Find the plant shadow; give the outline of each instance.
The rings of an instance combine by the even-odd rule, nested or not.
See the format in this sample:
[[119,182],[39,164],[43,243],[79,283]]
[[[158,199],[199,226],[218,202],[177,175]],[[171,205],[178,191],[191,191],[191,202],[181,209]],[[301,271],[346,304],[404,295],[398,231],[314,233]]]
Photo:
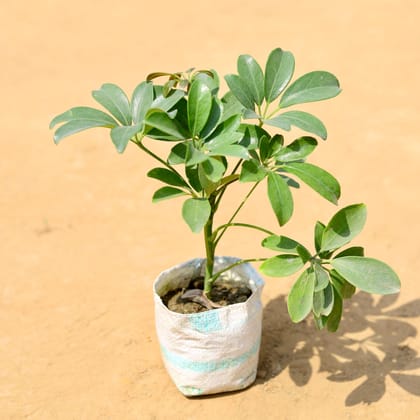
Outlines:
[[297,386],[304,386],[309,382],[313,371],[311,361],[314,356],[319,358],[319,371],[328,373],[327,379],[336,382],[349,382],[364,377],[365,380],[348,394],[345,402],[346,406],[353,406],[362,403],[370,404],[379,401],[385,394],[386,380],[387,376],[409,393],[420,397],[420,376],[409,372],[420,368],[420,358],[416,350],[405,344],[406,340],[417,335],[417,329],[404,319],[420,317],[420,298],[406,304],[390,309],[398,299],[398,295],[382,296],[376,303],[371,295],[359,291],[351,300],[345,302],[342,321],[337,333],[333,334],[326,331],[317,331],[312,321],[304,321],[298,325],[292,323],[287,312],[286,297],[282,295],[270,301],[264,309],[263,332],[257,383],[264,383],[288,369],[290,377]]

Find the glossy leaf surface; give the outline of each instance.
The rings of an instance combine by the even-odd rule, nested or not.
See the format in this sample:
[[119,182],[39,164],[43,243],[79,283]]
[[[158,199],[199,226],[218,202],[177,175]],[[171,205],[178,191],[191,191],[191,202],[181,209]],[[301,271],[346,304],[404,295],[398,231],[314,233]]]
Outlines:
[[212,97],[211,92],[208,86],[197,78],[191,85],[189,93],[187,110],[188,114],[188,123],[192,138],[193,137],[197,136],[205,126],[210,114],[212,107]]
[[302,268],[304,264],[302,260],[298,255],[290,254],[283,254],[268,259],[261,264],[260,270],[263,274],[274,277],[286,277],[295,273]]
[[57,129],[54,135],[54,141],[57,145],[63,138],[87,129],[98,127],[112,128],[118,125],[117,121],[109,115],[102,111],[89,107],[75,107],[55,117],[50,124],[50,129],[56,125],[64,122],[67,123]]
[[212,148],[210,154],[210,155],[217,156],[219,155],[224,156],[229,156],[236,157],[242,159],[248,159],[249,155],[247,149],[239,145],[238,145],[232,144],[234,145],[224,145]]
[[338,211],[332,218],[324,230],[321,243],[321,251],[327,251],[339,248],[349,242],[360,233],[364,226],[366,221],[366,206],[363,204],[355,204],[346,207]]
[[211,208],[209,203],[207,199],[194,198],[190,198],[185,201],[182,208],[182,215],[184,219],[190,228],[192,232],[196,233],[200,232],[208,220],[211,212]]
[[277,161],[282,162],[289,162],[304,159],[314,151],[318,143],[314,138],[310,137],[302,137],[295,140],[290,144],[279,151],[276,156]]
[[241,55],[238,59],[238,71],[240,78],[244,81],[248,88],[251,93],[253,100],[257,105],[261,105],[264,98],[264,76],[261,68],[254,58],[249,55]]
[[215,158],[209,157],[208,159],[204,160],[201,164],[203,171],[206,176],[210,181],[215,182],[219,181],[223,176],[224,173],[226,169],[225,166],[221,160]]
[[334,301],[334,291],[332,286],[329,284],[323,289],[318,291],[314,290],[313,301],[313,311],[318,318],[320,315],[327,316],[332,312]]
[[185,195],[187,194],[183,191],[179,189],[171,187],[162,187],[155,192],[152,198],[152,202],[157,202]]
[[291,128],[291,126],[295,126],[303,130],[314,134],[320,137],[325,140],[327,137],[327,131],[325,125],[318,118],[311,114],[306,112],[298,111],[290,111],[264,121],[266,124],[280,128],[289,131]]
[[131,105],[131,112],[134,125],[135,124],[142,123],[144,119],[146,114],[150,108],[153,101],[153,85],[148,82],[141,82],[135,89],[132,96]]
[[335,289],[333,287],[334,296],[333,307],[331,312],[326,322],[327,328],[330,332],[335,332],[338,328],[341,320],[343,309],[343,303],[342,299]]
[[348,299],[352,297],[356,291],[356,290],[355,286],[350,283],[335,270],[333,269],[329,271],[330,275],[331,281],[335,289],[342,299]]
[[146,116],[145,123],[148,126],[155,128],[160,132],[169,136],[167,139],[172,140],[181,140],[187,138],[188,136],[183,130],[176,120],[170,118],[166,112],[161,111],[157,110],[153,110],[153,112],[149,112]]
[[288,172],[295,175],[323,197],[334,204],[337,204],[341,191],[338,181],[330,174],[326,171],[314,165],[307,163],[299,163],[289,163],[284,165],[284,169]]
[[381,261],[372,258],[353,256],[335,258],[330,263],[339,274],[356,287],[366,292],[380,294],[391,294],[399,292],[400,288],[400,281],[396,273],[388,265]]
[[328,286],[329,282],[329,277],[328,273],[323,267],[318,264],[314,264],[313,268],[316,280],[315,287],[315,291],[319,291],[324,289]]
[[291,79],[294,71],[295,63],[294,58],[292,53],[277,48],[270,53],[270,54],[266,64],[264,85],[265,97],[268,103],[273,102],[285,88]]
[[154,168],[147,173],[148,177],[156,179],[169,185],[181,187],[188,187],[187,183],[184,180],[181,176],[174,172],[166,168]]
[[92,95],[95,100],[103,106],[123,125],[127,126],[132,123],[131,113],[129,101],[126,95],[122,89],[114,84],[108,83],[102,85],[100,89],[92,92]]
[[270,172],[268,175],[268,195],[270,203],[280,225],[283,226],[289,220],[292,215],[293,211],[293,199],[289,187],[284,179],[280,175]]
[[314,245],[317,252],[319,252],[321,248],[321,246],[322,236],[326,226],[321,222],[319,221],[317,221],[315,225],[314,232]]
[[331,73],[323,71],[313,71],[302,76],[292,83],[285,91],[280,101],[280,107],[284,108],[292,105],[323,100],[337,96],[341,90],[337,78]]
[[242,182],[258,182],[265,178],[267,174],[265,170],[254,160],[250,160],[243,162],[241,171],[239,179]]
[[119,153],[123,153],[127,146],[127,145],[131,138],[141,131],[141,124],[131,126],[122,126],[116,127],[111,130],[111,138],[116,148]]
[[169,96],[164,96],[161,86],[154,86],[154,91],[155,97],[152,103],[150,108],[156,108],[164,111],[168,111],[174,107],[185,95],[184,91],[180,90],[173,90]]
[[224,76],[230,90],[236,98],[245,108],[249,109],[254,110],[254,105],[253,96],[249,89],[243,80],[237,75],[231,75]]
[[313,297],[315,281],[315,277],[312,271],[308,270],[305,270],[293,285],[288,296],[287,301],[288,312],[292,321],[296,323],[302,321],[309,314],[312,309],[313,303]]
[[290,238],[285,236],[276,235],[272,235],[262,240],[262,246],[268,249],[289,254],[294,254],[299,255],[298,248],[303,245],[294,240]]

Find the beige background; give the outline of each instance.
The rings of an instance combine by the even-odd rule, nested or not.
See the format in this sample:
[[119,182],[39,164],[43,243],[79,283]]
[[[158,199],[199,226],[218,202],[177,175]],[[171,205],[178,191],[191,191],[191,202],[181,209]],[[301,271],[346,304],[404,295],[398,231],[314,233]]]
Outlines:
[[[0,27],[1,67],[0,125],[1,129],[0,202],[0,419],[9,419],[301,419],[420,419],[420,377],[419,222],[419,135],[420,5],[415,0],[315,1],[143,1],[40,0],[35,2],[3,2]],[[149,72],[159,70],[179,71],[193,66],[217,68],[221,75],[235,71],[237,55],[248,52],[264,63],[269,52],[276,47],[293,51],[297,62],[296,75],[315,69],[326,69],[338,75],[344,91],[336,100],[307,106],[325,122],[329,130],[329,141],[322,143],[312,160],[334,173],[342,184],[341,206],[355,202],[368,204],[369,221],[360,239],[369,254],[389,262],[401,276],[403,287],[398,299],[371,299],[361,294],[346,306],[346,317],[338,334],[317,333],[310,324],[292,325],[287,319],[284,299],[294,279],[269,279],[264,291],[265,313],[261,362],[258,382],[245,392],[191,400],[182,397],[163,370],[153,324],[151,283],[160,270],[203,253],[200,236],[192,235],[180,218],[180,200],[152,205],[151,196],[159,184],[144,177],[153,162],[130,146],[122,157],[116,153],[105,130],[87,131],[54,147],[48,125],[53,116],[75,105],[94,105],[89,93],[105,82],[117,83],[130,92]],[[313,223],[318,219],[326,221],[336,209],[305,187],[295,194],[296,216],[282,231],[310,245]],[[260,255],[259,236],[236,231],[228,235],[219,253],[248,257]],[[277,229],[261,188],[243,211],[241,219],[265,224],[268,228]],[[239,188],[227,202],[233,205],[243,196]]]

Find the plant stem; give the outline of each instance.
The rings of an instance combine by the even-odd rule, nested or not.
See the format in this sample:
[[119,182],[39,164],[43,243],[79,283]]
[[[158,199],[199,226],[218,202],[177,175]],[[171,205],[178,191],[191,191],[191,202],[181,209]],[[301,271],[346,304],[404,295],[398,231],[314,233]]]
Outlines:
[[210,195],[209,200],[211,208],[211,212],[208,220],[204,228],[204,236],[206,255],[205,277],[204,280],[204,292],[206,295],[210,293],[212,284],[210,280],[213,275],[214,262],[215,248],[216,246],[213,240],[213,222],[215,210],[215,197]]
[[279,106],[275,108],[274,111],[273,111],[264,119],[269,119],[275,115],[275,114],[282,108]]
[[251,189],[247,194],[233,214],[229,220],[225,225],[218,237],[216,238],[214,242],[214,246],[216,246],[227,229],[232,223],[234,219],[246,202],[247,200],[256,188],[258,185],[260,181],[259,181],[255,183]]
[[228,224],[224,224],[215,229],[213,235],[216,236],[219,231],[224,228],[227,227],[235,226],[240,227],[246,227],[261,231],[270,235],[275,235],[275,233],[266,229],[255,225],[243,223],[232,223]]
[[229,270],[237,266],[245,263],[254,262],[262,262],[268,259],[266,258],[255,258],[251,259],[243,259],[231,264],[213,275],[209,282],[212,285],[220,276],[220,275]]
[[[228,185],[236,181],[237,180],[232,180],[234,181],[225,184],[218,192],[218,196],[215,203],[215,207],[217,211],[217,209],[222,198],[225,192]],[[230,175],[234,175],[237,170],[242,162],[242,159],[240,159],[236,164],[232,171]]]

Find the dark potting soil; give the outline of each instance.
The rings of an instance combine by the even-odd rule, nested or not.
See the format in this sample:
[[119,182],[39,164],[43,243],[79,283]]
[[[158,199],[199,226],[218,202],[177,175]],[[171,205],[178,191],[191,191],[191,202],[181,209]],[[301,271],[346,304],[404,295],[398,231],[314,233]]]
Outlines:
[[[193,301],[189,298],[183,298],[184,293],[189,290],[203,290],[204,281],[203,276],[190,281],[188,287],[184,289],[177,289],[169,292],[161,297],[163,302],[171,311],[184,314],[196,313],[211,310],[203,304]],[[219,279],[213,286],[210,297],[212,302],[218,305],[223,306],[244,302],[251,296],[252,292],[247,286],[241,285],[236,285]]]

